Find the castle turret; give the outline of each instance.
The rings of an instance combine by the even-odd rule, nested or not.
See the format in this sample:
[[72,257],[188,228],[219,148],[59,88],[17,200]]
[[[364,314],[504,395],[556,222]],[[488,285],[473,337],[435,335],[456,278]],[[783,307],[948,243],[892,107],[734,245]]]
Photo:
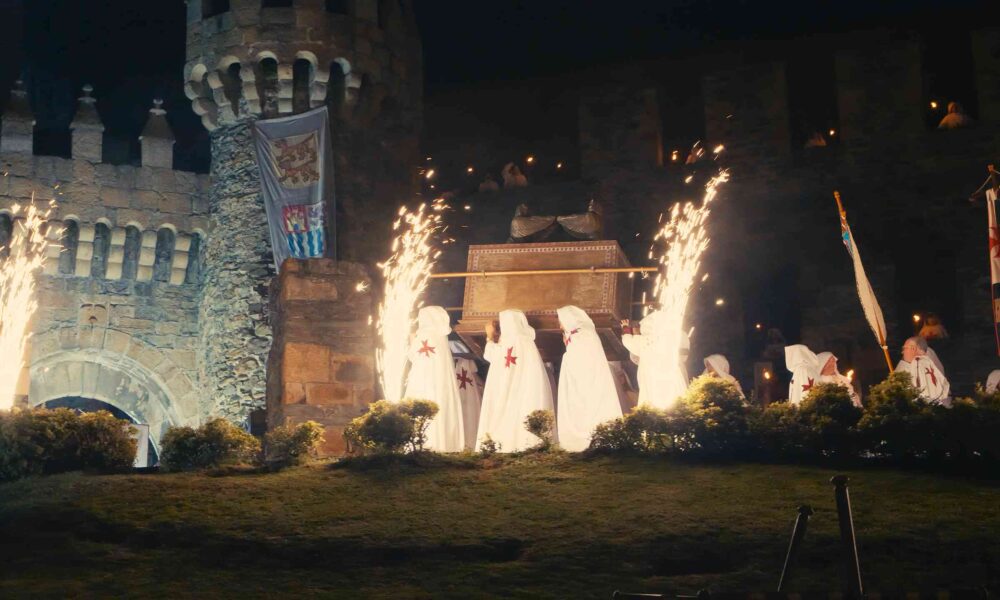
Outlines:
[[78,108],[70,127],[72,131],[72,141],[71,150],[73,158],[86,160],[95,163],[102,162],[103,146],[103,134],[105,129],[96,107],[96,99],[92,97],[93,87],[88,84],[82,87],[83,96],[78,99]]
[[213,233],[205,248],[201,362],[207,412],[243,420],[249,411],[263,405],[266,357],[272,336],[267,317],[267,287],[274,270],[251,135],[253,120],[290,115],[325,105],[330,108],[337,196],[326,213],[337,216],[338,258],[374,263],[384,257],[387,238],[371,233],[387,226],[397,205],[410,199],[410,170],[418,161],[421,106],[421,52],[410,0],[350,0],[342,2],[295,0],[277,8],[259,0],[189,0],[185,91],[212,138],[212,186],[209,201]]
[[33,132],[35,121],[22,80],[17,80],[12,91],[10,99],[2,118],[2,132],[0,132],[0,149],[4,152],[12,152],[32,155],[33,149]]
[[175,141],[174,135],[166,119],[166,112],[162,107],[163,99],[155,99],[153,108],[149,110],[149,117],[139,138],[141,147],[141,158],[143,166],[148,166],[166,168],[173,168],[173,148]]

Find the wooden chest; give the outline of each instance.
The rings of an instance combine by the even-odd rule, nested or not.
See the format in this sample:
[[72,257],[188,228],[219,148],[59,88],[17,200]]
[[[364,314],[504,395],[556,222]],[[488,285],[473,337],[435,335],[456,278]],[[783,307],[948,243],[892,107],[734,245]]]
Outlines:
[[[537,332],[536,341],[544,359],[555,362],[560,360],[564,349],[556,309],[566,305],[575,305],[586,311],[597,327],[610,360],[621,360],[629,356],[620,343],[620,320],[631,316],[633,280],[630,273],[584,273],[578,274],[509,275],[471,276],[466,279],[462,315],[455,331],[480,356],[485,340],[484,328],[487,322],[497,320],[499,311],[507,309],[521,309]],[[568,269],[630,266],[617,241],[587,241],[579,242],[479,245],[469,246],[467,270],[473,272]]]

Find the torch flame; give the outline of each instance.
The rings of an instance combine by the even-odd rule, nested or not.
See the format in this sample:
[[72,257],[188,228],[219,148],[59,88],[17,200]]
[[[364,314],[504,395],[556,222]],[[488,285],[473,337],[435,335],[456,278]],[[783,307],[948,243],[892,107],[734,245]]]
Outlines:
[[407,349],[416,311],[422,304],[421,298],[426,287],[434,264],[440,253],[431,245],[433,235],[441,229],[441,214],[445,207],[438,198],[431,207],[422,203],[413,213],[403,206],[399,212],[399,219],[393,228],[397,235],[392,244],[392,256],[380,266],[385,282],[385,293],[383,301],[378,310],[377,331],[381,344],[376,353],[376,362],[384,396],[387,400],[398,401],[402,399],[404,378],[407,361]]
[[0,410],[8,410],[12,408],[15,398],[18,379],[23,368],[26,343],[29,337],[28,324],[38,304],[34,296],[37,271],[43,267],[48,243],[43,227],[55,202],[50,202],[48,209],[38,209],[33,200],[25,209],[18,205],[11,208],[15,218],[8,256],[0,260],[0,358]]

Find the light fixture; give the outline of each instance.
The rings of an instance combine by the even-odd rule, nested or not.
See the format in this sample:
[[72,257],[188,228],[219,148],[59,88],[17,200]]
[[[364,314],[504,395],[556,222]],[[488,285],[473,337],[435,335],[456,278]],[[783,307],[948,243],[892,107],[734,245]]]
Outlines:
[[435,170],[434,169],[430,169],[426,172],[425,177],[426,179],[430,179],[434,176],[435,172]]
[[533,155],[529,155],[526,159],[526,163],[531,164],[534,162],[534,157]]
[[724,299],[720,297],[715,300],[715,305],[718,306],[722,306],[725,304],[725,300]]
[[932,109],[936,109],[938,108],[938,104],[937,102],[932,100],[930,103],[930,108]]
[[914,313],[912,317],[914,322],[915,323],[919,323],[921,320],[921,316],[922,315]]

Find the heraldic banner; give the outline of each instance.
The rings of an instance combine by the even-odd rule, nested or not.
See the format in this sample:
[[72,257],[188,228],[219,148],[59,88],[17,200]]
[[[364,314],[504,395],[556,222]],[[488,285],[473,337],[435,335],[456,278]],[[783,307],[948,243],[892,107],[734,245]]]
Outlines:
[[[260,172],[262,192],[268,220],[275,265],[279,271],[285,258],[306,258],[334,256],[336,226],[334,222],[327,223],[325,206],[333,206],[333,166],[327,107],[322,107],[299,115],[255,122],[254,137]],[[335,211],[330,209],[331,221]]]

